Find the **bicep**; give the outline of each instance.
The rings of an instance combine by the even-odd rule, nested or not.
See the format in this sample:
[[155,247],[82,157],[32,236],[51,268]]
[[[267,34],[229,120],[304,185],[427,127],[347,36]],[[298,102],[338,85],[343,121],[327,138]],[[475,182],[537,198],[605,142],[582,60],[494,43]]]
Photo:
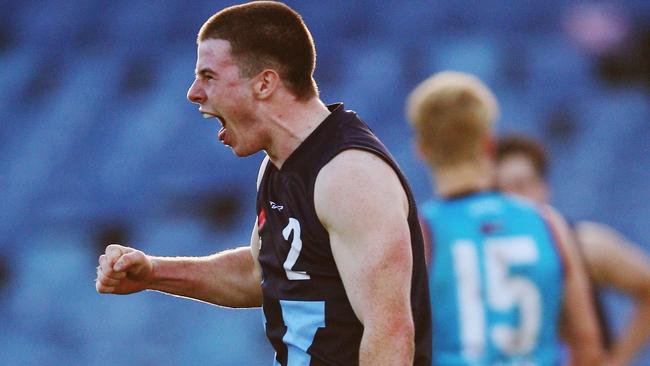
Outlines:
[[317,179],[315,191],[315,204],[319,218],[328,231],[333,255],[349,299],[357,316],[365,325],[387,314],[393,314],[398,317],[410,314],[410,295],[412,259],[409,228],[407,219],[409,210],[406,194],[394,170],[383,161],[370,153],[351,151],[349,156],[344,152],[324,168]]
[[[591,307],[591,301],[588,278],[582,259],[578,255],[574,248],[570,244],[565,241],[560,241],[559,246],[562,247],[565,265],[565,289],[564,310],[569,317],[584,317],[589,316],[589,312],[584,312],[580,310],[588,306]],[[582,322],[579,319],[574,323],[578,324]]]
[[577,249],[573,234],[561,215],[549,208],[546,212],[546,217],[555,234],[556,243],[565,263],[565,293],[563,311],[563,319],[567,322],[563,325],[569,327],[564,334],[569,337],[569,342],[591,342],[597,345],[598,330],[595,313],[590,294],[588,278],[582,259]]
[[565,307],[580,307],[583,302],[588,301],[589,297],[589,288],[587,272],[582,259],[576,247],[575,243],[567,225],[563,222],[559,222],[557,218],[555,220],[551,220],[552,224],[555,228],[557,235],[556,239],[558,248],[564,262],[565,274],[565,285],[567,295],[565,301]]
[[[403,228],[399,228],[393,225],[397,230],[391,233],[385,232],[378,227],[375,234],[367,234],[331,232],[330,239],[333,255],[350,301],[357,316],[364,324],[369,316],[385,314],[386,308],[397,307],[402,307],[409,298],[412,262],[409,239]],[[381,237],[377,235],[382,233],[387,234]]]
[[577,281],[580,285],[588,283],[588,279],[581,255],[578,251],[574,236],[564,218],[557,212],[549,206],[542,208],[542,213],[551,231],[559,253],[560,258],[564,265],[565,273],[565,282]]

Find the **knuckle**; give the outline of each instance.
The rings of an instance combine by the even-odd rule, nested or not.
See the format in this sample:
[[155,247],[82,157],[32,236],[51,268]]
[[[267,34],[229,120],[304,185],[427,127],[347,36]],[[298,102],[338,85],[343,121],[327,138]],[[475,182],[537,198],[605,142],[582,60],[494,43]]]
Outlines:
[[111,275],[110,274],[113,272],[111,267],[106,264],[102,264],[100,267],[100,273],[105,276]]
[[114,283],[113,284],[114,278],[113,280],[112,276],[102,275],[100,281],[104,284],[109,285],[113,285]]
[[110,244],[106,249],[106,253],[109,258],[114,258],[118,257],[123,254],[122,249],[121,251],[121,246],[114,244]]
[[116,281],[109,278],[104,278],[100,281],[103,286],[114,286],[118,284],[119,282],[120,281]]

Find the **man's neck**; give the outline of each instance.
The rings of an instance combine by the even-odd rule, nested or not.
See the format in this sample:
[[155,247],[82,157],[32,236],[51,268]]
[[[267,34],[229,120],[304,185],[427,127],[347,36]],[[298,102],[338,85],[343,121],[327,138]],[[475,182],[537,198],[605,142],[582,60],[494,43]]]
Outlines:
[[485,159],[481,161],[467,162],[456,166],[440,168],[435,170],[436,191],[438,195],[443,198],[447,198],[468,192],[489,190],[493,188],[494,182],[494,171],[492,162]]
[[269,132],[270,138],[266,151],[272,163],[279,169],[281,168],[287,159],[318,126],[329,116],[330,112],[325,105],[321,102],[319,98],[313,98],[305,102],[293,101],[279,105],[271,111],[267,117],[270,121],[270,128]]

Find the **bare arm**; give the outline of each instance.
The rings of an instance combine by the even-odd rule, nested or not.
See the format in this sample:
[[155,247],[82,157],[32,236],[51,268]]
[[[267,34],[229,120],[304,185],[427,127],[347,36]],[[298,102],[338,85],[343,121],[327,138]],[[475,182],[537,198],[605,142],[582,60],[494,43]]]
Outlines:
[[[258,307],[262,304],[261,281],[261,271],[257,258],[260,246],[257,225],[254,225],[249,247],[243,247],[204,257],[154,257],[132,248],[114,244],[108,246],[104,254],[100,256],[97,271],[96,289],[99,293],[110,294],[127,294],[149,289],[229,307]],[[260,177],[266,165],[266,158],[260,169]]]
[[261,272],[258,267],[257,254],[259,249],[257,229],[255,224],[251,238],[251,246],[226,251],[206,257],[194,258],[175,258],[151,257],[153,266],[151,285],[147,288],[176,295],[195,299],[222,306],[233,307],[259,307],[262,303],[261,280]]
[[584,253],[586,264],[593,279],[599,286],[610,287],[623,292],[635,299],[635,307],[634,312],[625,330],[614,343],[609,359],[610,365],[628,365],[645,344],[650,334],[650,258],[642,251],[611,228],[601,224],[586,222],[577,224],[576,232]]
[[[243,247],[204,257],[153,257],[133,248],[112,244],[107,247],[105,253],[100,256],[97,274],[96,288],[99,293],[108,294],[127,294],[149,289],[229,307],[256,307],[261,305],[261,278],[256,259],[256,250],[252,247]],[[257,229],[255,228],[252,235],[255,236]]]
[[317,179],[315,189],[315,206],[319,218],[328,231],[334,257],[353,310],[365,327],[360,347],[360,365],[412,365],[414,356],[414,328],[410,297],[412,269],[412,258],[409,227],[407,221],[409,207],[405,192],[395,172],[383,160],[371,153],[359,150],[349,150],[341,153],[322,169]]
[[572,365],[584,366],[597,365],[602,361],[602,350],[599,331],[594,308],[590,296],[588,278],[569,229],[561,215],[548,206],[545,210],[545,215],[554,231],[559,249],[564,259],[565,267],[565,294],[562,317],[563,334],[570,350]]

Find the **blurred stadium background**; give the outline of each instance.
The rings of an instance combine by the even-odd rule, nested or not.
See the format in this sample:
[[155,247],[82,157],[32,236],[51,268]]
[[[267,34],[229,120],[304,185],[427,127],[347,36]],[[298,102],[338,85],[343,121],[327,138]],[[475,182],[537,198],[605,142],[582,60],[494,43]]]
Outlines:
[[[0,365],[270,365],[272,355],[263,333],[261,312],[254,310],[226,310],[151,292],[123,297],[97,296],[93,283],[97,256],[110,242],[126,243],[156,255],[204,255],[247,242],[254,219],[255,176],[261,156],[238,160],[216,140],[217,121],[204,121],[184,96],[193,78],[196,32],[205,19],[231,1],[121,0],[0,1]],[[416,83],[436,70],[451,69],[473,72],[485,80],[496,92],[503,108],[498,131],[526,133],[543,140],[551,150],[553,203],[569,217],[606,221],[649,250],[650,234],[650,1],[572,3],[554,0],[539,2],[406,1],[288,1],[302,15],[313,33],[318,53],[317,78],[324,102],[344,101],[347,108],[357,110],[389,147],[409,177],[419,202],[430,196],[430,181],[422,165],[415,159],[403,113],[404,97]],[[630,305],[617,294],[607,295],[608,311],[619,328]],[[637,359],[637,365],[650,365],[650,352]]]

